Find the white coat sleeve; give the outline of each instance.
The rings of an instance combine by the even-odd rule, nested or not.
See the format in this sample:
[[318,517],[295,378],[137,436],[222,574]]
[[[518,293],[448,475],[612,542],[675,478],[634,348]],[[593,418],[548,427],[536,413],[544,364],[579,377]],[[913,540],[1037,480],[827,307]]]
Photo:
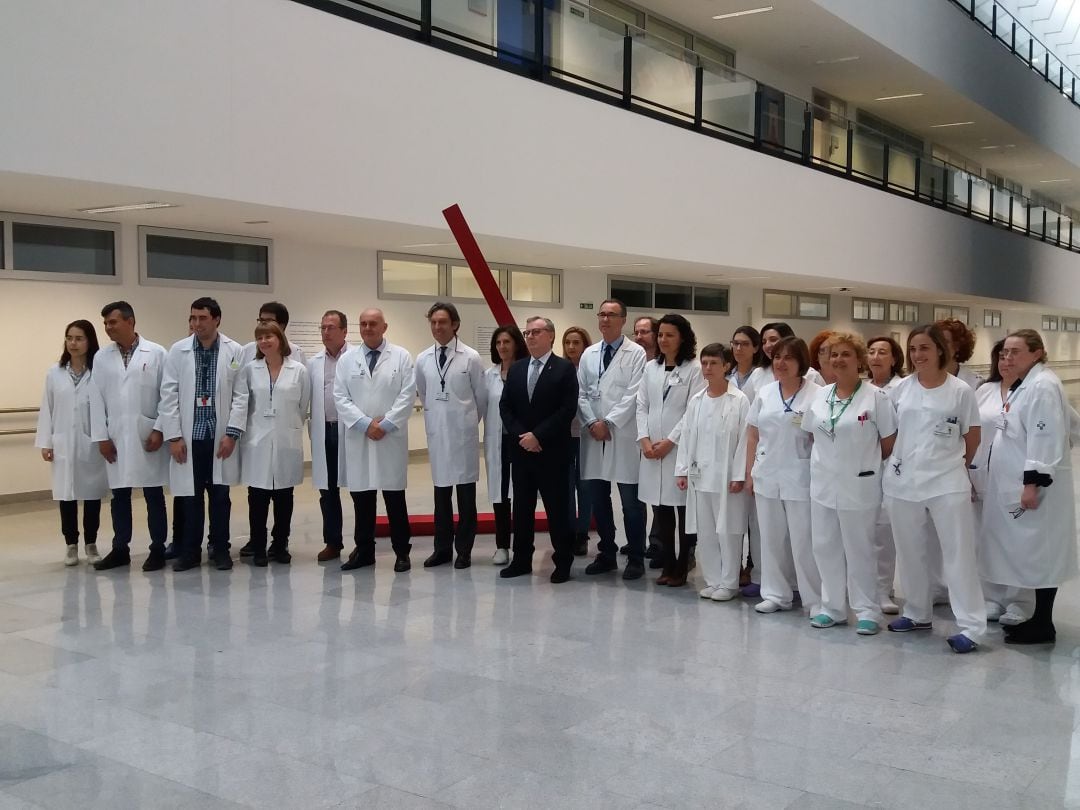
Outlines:
[[618,428],[625,429],[629,428],[636,418],[637,410],[637,395],[643,379],[646,359],[644,353],[635,353],[635,358],[631,370],[631,380],[627,388],[626,394],[619,400],[603,418],[608,422]]
[[90,435],[91,441],[96,443],[108,440],[108,424],[105,399],[98,384],[96,375],[92,375],[89,383],[88,394],[90,410]]
[[416,376],[414,366],[410,356],[405,354],[400,368],[401,388],[391,407],[380,422],[380,427],[387,423],[395,429],[399,429],[406,426],[416,398]]
[[1036,382],[1023,411],[1022,422],[1026,431],[1027,445],[1025,455],[1024,472],[1032,471],[1053,477],[1057,467],[1064,463],[1063,454],[1068,446],[1066,439],[1069,431],[1062,395],[1055,385]]
[[170,350],[167,354],[161,380],[158,424],[165,440],[177,439],[182,437],[182,430],[179,406],[179,353]]
[[302,365],[300,369],[301,396],[300,403],[300,417],[302,423],[310,418],[310,411],[312,396],[312,387],[311,376],[306,366]]
[[650,386],[644,377],[637,391],[636,406],[637,440],[640,441],[645,438],[649,438],[648,418],[651,405],[650,398]]
[[738,401],[737,413],[739,437],[733,459],[731,481],[740,482],[745,481],[747,446],[747,418],[750,406],[745,396]]
[[361,422],[370,422],[370,417],[355,404],[348,389],[348,376],[349,368],[352,364],[351,358],[342,357],[337,364],[335,372],[334,391],[335,405],[341,422],[350,429]]
[[587,380],[586,365],[586,357],[583,352],[577,371],[578,381],[578,414],[581,427],[586,428],[598,419],[589,396],[590,387]]
[[53,396],[51,378],[47,374],[41,404],[39,411],[35,441],[35,447],[45,449],[53,449]]
[[425,365],[424,360],[425,356],[422,352],[416,359],[414,369],[414,375],[416,392],[420,399],[421,403],[426,403],[426,384]]
[[678,477],[686,477],[692,461],[696,443],[696,427],[697,399],[692,399],[688,405],[685,413],[678,426],[682,440],[677,446],[674,475]]
[[897,425],[896,414],[886,393],[881,390],[876,397],[875,402],[876,407],[875,416],[875,422],[880,438],[887,438],[894,435],[897,431]]
[[248,420],[248,407],[250,388],[248,369],[250,365],[244,367],[234,376],[229,418],[227,427],[242,433],[246,431]]
[[[692,368],[688,384],[688,403],[698,393],[705,389],[706,385],[699,365],[695,364]],[[667,438],[676,445],[680,444],[684,427],[684,420],[680,419],[678,423],[672,429]]]
[[470,358],[469,372],[470,382],[477,409],[478,423],[483,419],[486,412],[488,401],[488,393],[483,368],[478,354]]

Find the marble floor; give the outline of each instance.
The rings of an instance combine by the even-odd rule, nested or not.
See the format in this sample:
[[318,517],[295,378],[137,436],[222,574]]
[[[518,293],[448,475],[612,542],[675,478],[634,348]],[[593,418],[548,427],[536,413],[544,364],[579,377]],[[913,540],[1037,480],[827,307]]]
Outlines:
[[[1074,750],[1080,696],[1080,588],[1070,583],[1058,599],[1056,648],[1007,648],[995,626],[984,649],[965,657],[950,653],[943,639],[953,626],[944,608],[931,635],[858,637],[850,627],[816,631],[794,613],[758,616],[746,601],[721,604],[699,600],[695,588],[665,589],[645,579],[627,585],[615,577],[586,578],[578,563],[573,582],[553,588],[546,553],[534,577],[502,582],[489,562],[492,538],[480,538],[471,570],[421,569],[430,541],[417,542],[412,573],[395,576],[389,547],[381,541],[377,568],[350,574],[313,562],[320,545],[317,502],[308,488],[298,490],[292,567],[147,573],[63,567],[57,515],[51,502],[0,507],[0,808],[489,808],[947,808],[951,810],[1080,806],[1080,745]],[[416,509],[431,508],[422,466],[411,471]],[[246,534],[243,491],[235,490],[234,541]]]

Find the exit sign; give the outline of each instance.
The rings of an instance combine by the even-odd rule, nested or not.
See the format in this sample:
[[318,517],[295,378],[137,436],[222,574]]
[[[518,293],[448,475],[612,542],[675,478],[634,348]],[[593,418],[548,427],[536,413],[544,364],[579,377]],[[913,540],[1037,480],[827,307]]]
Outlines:
[[592,302],[579,302],[579,308],[583,310],[591,310],[595,307]]

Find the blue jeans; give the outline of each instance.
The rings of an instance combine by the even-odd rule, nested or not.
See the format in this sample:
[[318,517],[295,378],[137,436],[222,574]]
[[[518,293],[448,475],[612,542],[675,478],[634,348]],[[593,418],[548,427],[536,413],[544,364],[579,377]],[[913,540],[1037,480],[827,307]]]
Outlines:
[[[128,552],[133,532],[131,498],[132,488],[114,488],[110,508],[114,534],[112,546],[114,550]],[[144,500],[146,505],[148,530],[150,537],[150,550],[164,552],[168,529],[168,525],[163,487],[143,487]]]
[[574,436],[571,440],[571,463],[568,476],[569,488],[568,511],[571,534],[574,538],[587,535],[589,530],[592,514],[592,505],[591,488],[588,481],[583,481],[580,477],[580,438]]
[[[628,547],[628,560],[640,563],[644,563],[646,531],[646,517],[645,506],[638,498],[638,485],[618,483],[618,487]],[[618,553],[618,546],[615,541],[616,534],[611,493],[611,482],[599,479],[589,480],[592,499],[593,514],[596,520],[599,537],[598,549],[599,555],[614,558]]]

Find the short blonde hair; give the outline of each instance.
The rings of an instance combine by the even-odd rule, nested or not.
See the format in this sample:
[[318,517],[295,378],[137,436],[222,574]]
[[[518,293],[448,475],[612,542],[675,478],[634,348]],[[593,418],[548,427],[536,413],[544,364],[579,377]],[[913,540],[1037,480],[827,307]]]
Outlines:
[[[257,325],[254,334],[257,343],[258,338],[265,335],[273,335],[277,337],[279,342],[279,348],[282,358],[289,356],[291,353],[291,347],[280,325],[276,323],[268,323]],[[264,355],[261,350],[256,345],[256,359],[264,359]]]
[[842,344],[846,344],[852,347],[855,352],[860,366],[860,370],[864,370],[868,367],[867,358],[868,349],[865,341],[862,336],[856,333],[848,331],[833,331],[831,336],[828,340],[828,344],[831,348]]

